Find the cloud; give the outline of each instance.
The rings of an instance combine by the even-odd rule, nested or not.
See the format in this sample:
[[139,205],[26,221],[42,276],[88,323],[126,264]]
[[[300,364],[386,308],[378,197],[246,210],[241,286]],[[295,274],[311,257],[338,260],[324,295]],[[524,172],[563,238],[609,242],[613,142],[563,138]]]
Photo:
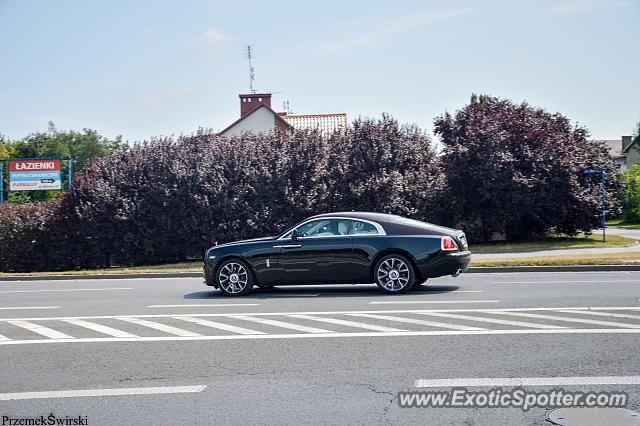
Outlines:
[[205,89],[203,86],[192,84],[191,85],[177,86],[164,90],[149,92],[143,94],[142,97],[143,102],[150,105],[155,105],[173,101],[179,98],[183,98],[188,97],[202,93]]
[[624,0],[613,1],[601,0],[573,0],[569,1],[563,1],[549,8],[545,9],[545,13],[549,15],[558,16],[582,12],[596,9],[604,7],[622,7],[632,5],[634,1]]
[[223,46],[229,39],[230,41],[230,36],[223,31],[222,29],[218,28],[208,28],[202,33],[190,41],[190,45],[197,47],[213,48]]
[[472,9],[458,9],[437,13],[432,13],[417,15],[406,16],[376,25],[365,24],[371,27],[371,29],[359,35],[346,39],[323,43],[316,43],[313,47],[329,52],[335,52],[355,50],[370,45],[374,44],[390,36],[414,31],[437,22],[443,21],[455,18],[469,13]]
[[431,24],[461,16],[472,11],[469,9],[458,9],[439,13],[414,16],[410,16],[390,21],[379,28],[379,32],[386,34],[397,34],[412,31]]

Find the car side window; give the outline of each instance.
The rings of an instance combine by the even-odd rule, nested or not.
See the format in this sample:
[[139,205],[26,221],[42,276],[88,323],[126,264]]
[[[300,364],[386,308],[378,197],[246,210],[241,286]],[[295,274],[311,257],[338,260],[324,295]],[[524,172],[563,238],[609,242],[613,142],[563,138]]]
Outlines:
[[349,230],[352,221],[347,219],[320,219],[318,220],[308,222],[298,227],[297,230],[301,237],[327,237],[334,236],[349,235]]
[[379,233],[376,227],[372,224],[365,222],[357,221],[353,221],[353,222],[350,234],[353,235],[375,235]]

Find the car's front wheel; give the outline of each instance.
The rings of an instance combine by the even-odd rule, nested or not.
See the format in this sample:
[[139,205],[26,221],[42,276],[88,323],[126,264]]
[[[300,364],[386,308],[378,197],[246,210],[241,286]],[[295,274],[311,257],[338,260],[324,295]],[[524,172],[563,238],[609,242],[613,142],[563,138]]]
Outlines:
[[248,294],[251,290],[254,284],[254,278],[251,270],[247,263],[242,260],[236,259],[229,259],[221,264],[217,271],[216,276],[218,287],[224,295],[231,296],[240,296]]
[[398,254],[391,254],[383,257],[377,262],[374,271],[375,281],[379,288],[384,291],[390,293],[402,293],[411,289],[415,281],[415,272],[412,264],[406,257]]
[[427,280],[425,279],[424,281],[418,280],[416,280],[412,288],[415,289],[416,289],[422,286],[427,284]]

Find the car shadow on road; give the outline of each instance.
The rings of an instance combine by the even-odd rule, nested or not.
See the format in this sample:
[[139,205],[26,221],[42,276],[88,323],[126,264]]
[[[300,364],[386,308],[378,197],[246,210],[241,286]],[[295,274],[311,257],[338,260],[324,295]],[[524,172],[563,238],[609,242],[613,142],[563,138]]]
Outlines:
[[[250,294],[242,297],[243,300],[252,299],[264,299],[318,297],[322,298],[339,297],[385,297],[394,296],[382,292],[376,285],[341,285],[339,286],[288,286],[265,288],[254,288]],[[423,285],[401,294],[405,296],[439,294],[452,292],[459,289],[459,286],[449,285]],[[211,290],[188,293],[183,296],[184,299],[228,299],[218,290],[211,288]]]

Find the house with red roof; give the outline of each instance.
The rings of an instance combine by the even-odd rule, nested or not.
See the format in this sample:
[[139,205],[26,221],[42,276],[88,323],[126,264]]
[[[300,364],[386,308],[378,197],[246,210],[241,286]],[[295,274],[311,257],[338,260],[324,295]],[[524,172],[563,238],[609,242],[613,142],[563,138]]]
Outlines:
[[337,131],[345,131],[348,125],[346,113],[323,114],[293,115],[283,112],[277,112],[271,108],[271,93],[253,93],[249,94],[240,94],[240,117],[220,132],[221,136],[239,136],[245,132],[260,133],[265,133],[279,131],[289,131],[297,129],[312,130],[317,130],[324,134],[330,134]]

